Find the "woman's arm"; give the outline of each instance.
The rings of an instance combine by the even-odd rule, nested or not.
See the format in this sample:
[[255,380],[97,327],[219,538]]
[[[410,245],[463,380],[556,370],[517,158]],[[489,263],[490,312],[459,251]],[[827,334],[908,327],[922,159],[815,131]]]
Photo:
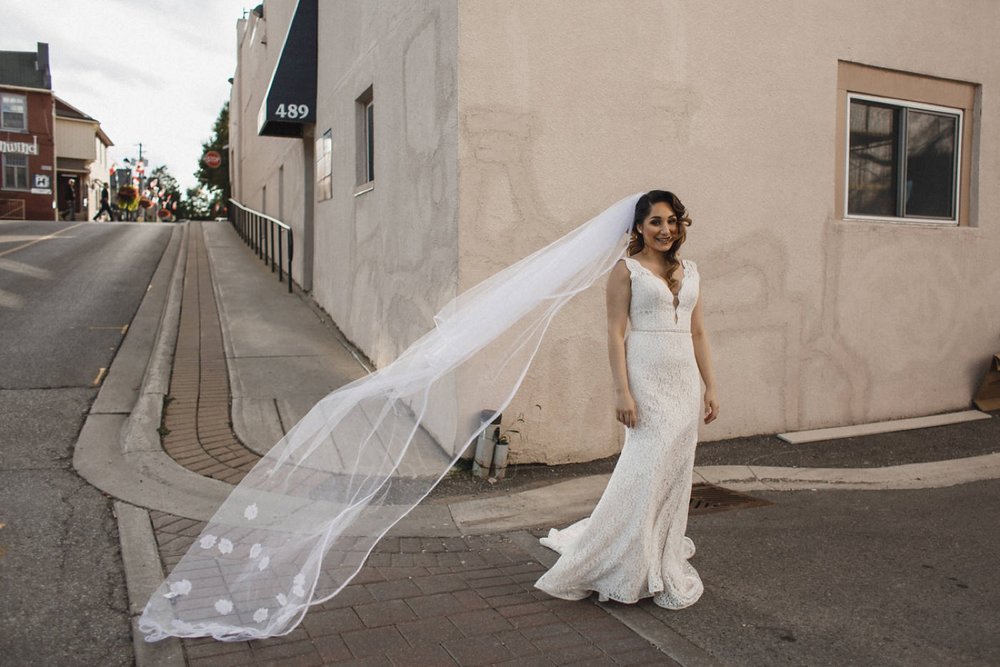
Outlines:
[[712,367],[709,342],[707,332],[704,326],[702,311],[702,299],[699,294],[692,316],[691,327],[694,350],[697,364],[706,388],[704,397],[705,409],[705,415],[704,420],[706,424],[716,419],[719,412],[719,405],[716,397],[714,376]]
[[637,409],[629,387],[628,381],[624,340],[631,296],[631,279],[629,270],[624,261],[619,261],[612,269],[607,286],[606,295],[608,330],[608,350],[616,397],[616,419],[627,427],[633,428],[637,422]]

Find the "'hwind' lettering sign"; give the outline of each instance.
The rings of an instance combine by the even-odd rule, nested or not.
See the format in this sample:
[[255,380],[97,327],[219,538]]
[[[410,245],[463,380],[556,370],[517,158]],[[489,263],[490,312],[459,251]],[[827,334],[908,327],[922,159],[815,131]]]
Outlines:
[[0,140],[0,153],[15,153],[29,155],[38,155],[39,151],[37,137],[32,137],[33,142],[29,143],[21,141],[12,141]]

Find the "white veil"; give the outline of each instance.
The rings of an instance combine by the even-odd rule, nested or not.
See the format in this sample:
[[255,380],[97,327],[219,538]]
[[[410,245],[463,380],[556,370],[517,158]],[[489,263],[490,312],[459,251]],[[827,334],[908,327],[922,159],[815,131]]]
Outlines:
[[300,622],[310,604],[318,604],[337,594],[358,572],[377,541],[428,494],[482,430],[508,405],[522,380],[554,315],[567,301],[610,270],[625,251],[639,193],[619,201],[573,231],[456,297],[435,316],[435,328],[416,341],[394,362],[325,396],[273,447],[232,491],[196,540],[148,602],[138,624],[150,643],[170,636],[189,637],[210,636],[229,642],[287,634]]

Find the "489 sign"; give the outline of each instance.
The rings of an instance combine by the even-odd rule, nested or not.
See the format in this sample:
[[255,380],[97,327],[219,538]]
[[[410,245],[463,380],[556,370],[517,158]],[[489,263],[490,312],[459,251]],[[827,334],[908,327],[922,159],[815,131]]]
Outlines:
[[274,113],[278,118],[292,120],[301,119],[305,119],[309,114],[310,109],[308,105],[304,104],[292,104],[280,103]]

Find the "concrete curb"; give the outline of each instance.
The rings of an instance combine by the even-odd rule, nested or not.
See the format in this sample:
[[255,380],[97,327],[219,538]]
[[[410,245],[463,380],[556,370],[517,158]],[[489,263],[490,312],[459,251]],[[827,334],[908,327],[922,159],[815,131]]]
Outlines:
[[[240,381],[236,364],[237,353],[234,346],[231,325],[232,319],[229,314],[221,285],[216,274],[212,246],[209,241],[210,228],[202,224],[213,292],[219,317],[231,402],[230,417],[232,421],[232,431],[237,440],[245,447],[263,458],[272,446],[284,435],[285,431],[281,423],[277,406],[271,405],[248,410],[244,405],[246,399],[236,396]],[[252,249],[247,245],[246,250],[252,253]]]
[[129,597],[129,608],[136,665],[141,666],[181,667],[186,664],[181,641],[175,637],[153,643],[146,642],[138,627],[138,618],[142,613],[145,602],[155,591],[163,580],[164,575],[157,549],[157,545],[148,511],[116,500],[114,507],[118,523],[120,541]]
[[[186,262],[187,224],[176,227],[143,300],[80,433],[74,452],[74,467],[88,482],[116,498],[140,507],[160,510],[195,519],[208,520],[233,488],[224,482],[199,475],[181,466],[163,451],[158,431],[161,421],[164,397],[168,391],[178,324]],[[146,352],[150,340],[154,341],[151,353]]]
[[[694,480],[723,486],[736,491],[855,490],[883,490],[937,488],[983,480],[1000,479],[1000,452],[965,458],[873,468],[807,468],[752,466],[700,466],[694,468]],[[599,499],[610,477],[610,473],[576,478],[547,486],[497,497],[460,501],[448,505],[460,534],[474,534],[561,525],[588,515]]]
[[868,468],[813,468],[754,466],[710,466],[694,467],[695,476],[703,481],[740,491],[770,490],[781,491],[812,489],[832,490],[837,489],[850,489],[885,490],[938,488],[978,481],[1000,478],[1000,452],[963,458]]

